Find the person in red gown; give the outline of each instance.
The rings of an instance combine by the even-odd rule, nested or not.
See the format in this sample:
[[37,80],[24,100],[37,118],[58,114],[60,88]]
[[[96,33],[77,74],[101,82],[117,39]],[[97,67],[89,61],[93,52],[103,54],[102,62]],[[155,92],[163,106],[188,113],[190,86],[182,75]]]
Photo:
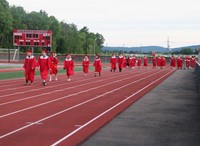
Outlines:
[[161,59],[160,54],[157,59],[157,66],[161,68]]
[[88,55],[85,55],[83,60],[82,63],[83,70],[84,76],[88,76],[87,75],[89,71],[89,65],[90,61],[88,57]]
[[124,58],[122,54],[123,53],[120,53],[118,58],[118,62],[117,60],[118,64],[119,72],[121,72],[123,68],[124,62]]
[[157,64],[157,59],[155,55],[154,55],[152,59],[152,63],[154,70],[156,68]]
[[101,76],[102,67],[102,63],[100,58],[98,54],[97,54],[95,58],[94,64],[93,65],[95,69],[95,73],[94,77],[96,77],[96,74],[100,74],[98,75]]
[[73,74],[74,76],[74,63],[70,54],[66,54],[66,58],[64,62],[64,68],[62,68],[66,70],[67,80],[67,81],[71,81],[71,78],[70,78]]
[[111,71],[110,69],[111,73],[113,70],[115,73],[116,67],[117,59],[114,53],[112,53],[112,55],[110,59]]
[[55,75],[55,79],[57,82],[57,77],[58,69],[57,64],[58,66],[58,59],[53,51],[52,53],[51,51],[50,62],[50,69],[51,67],[50,73],[50,77],[49,81],[52,81],[52,77],[53,73]]
[[194,69],[195,67],[196,61],[195,56],[192,56],[190,66],[191,64],[191,68]]
[[35,68],[37,67],[36,58],[32,55],[32,51],[30,50],[28,50],[27,53],[26,59],[25,59],[23,67],[25,71],[24,73],[26,81],[26,85],[28,85],[29,80],[31,84],[33,83],[35,74]]
[[148,67],[148,59],[145,55],[143,59],[144,63],[143,65],[145,69],[146,68]]
[[162,69],[165,68],[166,64],[166,60],[164,56],[161,56],[161,67]]
[[142,62],[142,60],[140,56],[137,58],[137,65],[139,69],[140,69]]
[[185,61],[186,69],[189,69],[191,60],[189,55],[187,56],[185,56]]
[[173,67],[173,70],[176,66],[176,59],[173,54],[170,59],[170,65],[172,69]]
[[180,55],[177,57],[177,69],[182,69],[183,67],[183,61]]
[[136,63],[136,59],[135,56],[131,55],[130,54],[129,61],[129,67],[130,69],[135,68]]
[[44,49],[42,52],[42,56],[39,57],[38,61],[38,65],[40,68],[40,73],[41,77],[43,80],[42,85],[45,86],[46,86],[46,81],[48,77],[48,73],[50,69],[50,60],[48,56],[47,55],[47,50]]

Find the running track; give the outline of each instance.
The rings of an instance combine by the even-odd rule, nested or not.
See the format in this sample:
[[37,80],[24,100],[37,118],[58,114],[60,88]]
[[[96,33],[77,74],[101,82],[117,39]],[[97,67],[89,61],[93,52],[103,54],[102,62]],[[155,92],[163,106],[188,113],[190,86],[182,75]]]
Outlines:
[[88,77],[83,77],[82,73],[76,73],[71,82],[67,82],[65,74],[59,75],[59,80],[50,82],[44,87],[40,85],[42,81],[37,76],[33,86],[23,86],[24,79],[6,80],[0,82],[0,145],[5,146],[34,146],[39,145],[44,146],[53,145],[60,145],[67,146],[80,144],[82,142],[101,127],[111,120],[121,112],[140,98],[176,71],[168,68],[164,69],[145,69],[125,70],[121,73],[118,72],[112,73],[104,69],[102,77],[94,77],[91,72]]

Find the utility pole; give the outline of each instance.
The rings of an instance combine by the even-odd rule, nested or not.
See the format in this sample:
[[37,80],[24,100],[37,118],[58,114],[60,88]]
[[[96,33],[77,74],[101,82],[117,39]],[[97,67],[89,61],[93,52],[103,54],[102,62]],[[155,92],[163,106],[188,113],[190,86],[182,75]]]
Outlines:
[[171,48],[170,43],[174,43],[172,40],[171,42],[168,36],[167,41],[167,48],[170,53],[171,49],[170,46]]

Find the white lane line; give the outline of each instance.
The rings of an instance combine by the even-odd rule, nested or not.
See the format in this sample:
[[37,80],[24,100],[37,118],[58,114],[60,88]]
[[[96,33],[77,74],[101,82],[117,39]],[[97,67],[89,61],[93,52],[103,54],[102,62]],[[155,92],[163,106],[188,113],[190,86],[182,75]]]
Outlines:
[[[34,85],[38,84],[36,83],[41,83],[41,79],[40,81],[34,81],[34,82],[33,86],[24,86],[26,85],[23,86],[11,88],[7,87],[7,89],[1,89],[0,91],[7,91],[12,90],[23,89],[24,87],[24,89],[28,88],[32,87],[30,88],[34,87]],[[63,80],[58,79],[60,80],[58,81],[66,81],[64,80],[62,79],[64,78],[66,78],[66,74],[65,76],[61,76],[61,77],[59,75],[59,78],[63,78],[61,79]],[[13,84],[16,85],[23,85],[24,81],[22,81],[22,82],[18,84]],[[84,78],[80,76],[77,78],[75,79]],[[80,79],[79,81],[81,81]],[[7,82],[6,84],[8,84]],[[11,86],[10,84],[9,86]]]
[[[161,72],[163,71],[161,71],[156,73],[155,73],[147,76],[138,80],[132,82],[120,87],[104,93],[104,94],[99,95],[91,99],[85,101],[81,103],[75,105],[71,107],[56,113],[44,118],[37,121],[35,122],[38,123],[44,122],[44,121],[59,115],[71,110],[83,105],[90,102],[100,98],[106,95],[114,92],[121,89],[131,85],[135,83],[139,82],[148,78],[151,76],[153,76]],[[4,138],[8,136],[18,132],[32,126],[33,125],[35,124],[30,124],[10,132],[1,136],[0,135],[0,139]]]
[[26,122],[26,124],[30,125],[31,124],[38,125],[42,125],[43,123],[31,122]]
[[[1,95],[0,98],[8,97],[11,96],[21,94],[23,94],[34,91],[39,91],[44,89],[44,88],[38,88],[36,89],[35,89],[24,91],[12,93],[11,94]],[[47,89],[51,88],[49,89],[53,88],[66,85],[69,84],[67,81],[65,82],[64,83],[51,86],[45,86],[45,90],[46,89]],[[75,83],[85,81],[92,80],[95,78],[86,78],[88,79],[79,80],[72,82]],[[108,76],[113,76],[113,74],[108,74],[110,75],[105,75],[107,76],[110,77]],[[27,86],[24,87],[25,89]],[[32,87],[30,86],[28,86],[28,87]],[[82,78],[81,76],[80,78]]]
[[[75,96],[79,94],[88,92],[94,90],[95,90],[102,87],[110,85],[114,83],[121,82],[121,81],[129,79],[134,77],[137,76],[142,75],[140,74],[138,75],[136,75],[131,77],[125,78],[121,80],[119,80],[105,84],[95,87],[91,88],[90,89],[81,91],[76,93],[70,94],[66,96],[65,96],[52,100],[39,104],[26,108],[13,112],[3,115],[0,116],[0,119],[8,116],[16,114],[22,112],[38,107],[49,104],[50,103],[52,103],[63,99],[68,98],[72,96]],[[143,74],[145,74],[144,72]]]
[[112,110],[125,102],[136,95],[144,90],[150,86],[163,78],[169,74],[173,72],[174,71],[170,71],[170,72],[159,78],[149,84],[133,94],[128,97],[117,104],[110,108],[104,112],[100,114],[83,125],[77,129],[73,131],[64,137],[53,144],[50,146],[55,146],[66,140],[73,135],[79,131],[87,126],[93,122],[97,120]]
[[75,125],[75,127],[81,127],[83,125]]
[[[66,88],[58,90],[53,90],[55,91],[40,94],[28,97],[29,98],[23,98],[16,100],[11,101],[3,103],[0,104],[0,106],[7,105],[7,104],[16,103],[17,102],[26,100],[31,99],[33,98],[42,96],[58,92],[61,92],[67,90],[72,89],[83,86],[99,82],[103,81],[108,80],[108,79],[103,79],[99,80],[98,80],[84,84],[83,84],[76,86]],[[123,75],[125,74],[118,76],[117,77],[119,77],[127,76],[128,75]],[[111,79],[117,78],[115,77],[117,76],[115,76],[111,78],[108,78]],[[133,75],[132,77],[134,77]]]
[[[13,86],[12,80],[13,81],[14,80],[21,80],[25,78],[23,76],[22,78],[14,79],[9,79],[8,81],[10,80],[11,82],[7,82],[6,80],[2,80],[2,81],[0,84],[1,87],[6,87]],[[39,81],[41,77],[40,76],[36,76],[35,79],[34,83],[38,83],[41,81]],[[65,73],[61,73],[61,75],[60,73],[58,77],[61,78],[65,78],[66,77]],[[76,75],[80,76],[78,77],[81,78],[82,72],[83,71],[78,71],[77,73],[76,71]],[[14,82],[14,85],[21,85],[24,83],[20,83],[17,81],[18,82]],[[107,71],[107,69],[103,69],[103,73]],[[10,85],[4,85],[6,84],[12,84]],[[89,73],[92,74],[92,71]],[[1,83],[3,82],[6,82],[2,84]],[[9,90],[11,89],[7,89],[5,90]],[[2,91],[4,90],[0,90],[1,91]]]

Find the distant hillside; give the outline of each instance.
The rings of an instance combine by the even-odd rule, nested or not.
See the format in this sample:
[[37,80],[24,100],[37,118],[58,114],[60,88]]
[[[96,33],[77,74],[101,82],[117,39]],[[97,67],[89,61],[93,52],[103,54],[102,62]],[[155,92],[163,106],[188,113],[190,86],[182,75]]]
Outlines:
[[147,53],[152,51],[161,52],[167,52],[167,48],[162,47],[158,46],[145,46],[141,47],[103,47],[102,50],[105,51],[105,50],[113,52],[115,51],[120,52],[118,51],[125,52],[136,52]]
[[[163,47],[157,46],[145,46],[141,47],[104,47],[103,46],[102,51],[108,50],[106,51],[115,52],[131,52],[146,53],[152,52],[152,51],[164,53],[169,51],[168,49]],[[186,48],[190,48],[194,50],[195,51],[196,49],[200,48],[200,45],[194,45],[192,46],[187,46],[183,47],[175,48],[172,49],[172,52],[179,51],[182,49]]]
[[180,51],[181,49],[190,48],[194,51],[199,48],[200,48],[200,45],[195,45],[191,46],[187,46],[183,47],[175,48],[171,51],[175,52],[176,51]]

